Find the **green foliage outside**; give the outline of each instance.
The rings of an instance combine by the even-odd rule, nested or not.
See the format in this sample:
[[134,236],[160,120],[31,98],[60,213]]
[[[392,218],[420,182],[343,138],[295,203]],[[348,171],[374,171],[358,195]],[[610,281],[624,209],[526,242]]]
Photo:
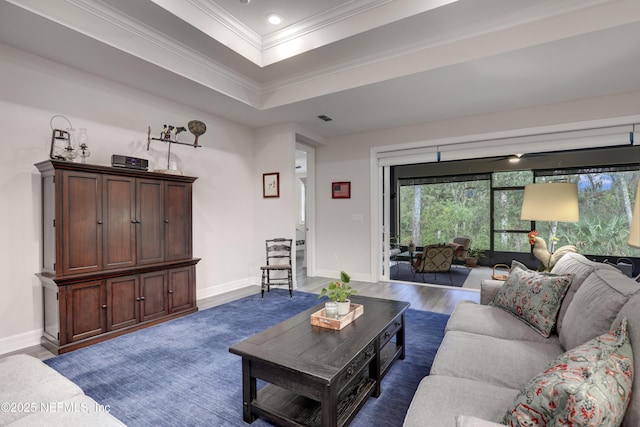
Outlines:
[[[450,242],[455,236],[466,236],[472,239],[471,247],[487,250],[511,252],[530,252],[530,246],[526,235],[531,229],[531,222],[519,220],[524,185],[533,182],[533,171],[495,172],[490,180],[485,180],[400,186],[399,195],[399,242],[405,245],[412,241],[419,246],[434,243]],[[632,209],[640,176],[640,171],[618,171],[620,172],[590,173],[540,178],[536,182],[565,180],[578,184],[579,196],[580,222],[554,224],[557,239],[556,248],[568,244],[576,245],[580,253],[588,255],[640,257],[640,250],[626,245]],[[550,230],[547,222],[538,222],[536,226],[541,237],[549,243]],[[490,219],[490,204],[492,188],[494,199],[494,222],[492,231]],[[494,248],[490,243],[490,234],[494,232]]]
[[485,249],[489,249],[489,207],[490,185],[489,181],[474,181],[470,182],[443,183],[439,184],[427,184],[419,186],[401,186],[400,191],[400,243],[405,244],[412,240],[418,246],[434,243],[449,242],[456,236],[468,236],[473,238],[472,246]]

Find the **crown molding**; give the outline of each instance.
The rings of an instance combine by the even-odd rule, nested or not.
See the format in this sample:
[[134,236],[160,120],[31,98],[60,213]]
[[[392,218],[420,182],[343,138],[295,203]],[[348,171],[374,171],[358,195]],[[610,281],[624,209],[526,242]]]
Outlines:
[[247,104],[259,108],[260,102],[261,86],[256,82],[212,59],[203,55],[184,44],[124,14],[99,0],[49,0],[45,2],[37,0],[6,0],[13,4],[126,53],[134,56]]
[[[474,59],[616,25],[621,25],[625,18],[630,21],[636,20],[638,6],[634,0],[573,0],[533,5],[525,10],[495,16],[489,20],[442,33],[393,48],[360,55],[350,55],[347,60],[339,60],[311,70],[284,76],[280,79],[259,83],[192,49],[188,46],[124,14],[99,0],[7,0],[7,1],[122,51],[258,109],[267,109],[334,92]],[[328,22],[338,22],[338,11],[331,11],[325,19],[318,18],[316,23],[326,29]],[[371,11],[374,6],[380,11],[394,2],[381,0],[364,9]],[[207,0],[187,0],[192,7],[204,4]],[[157,3],[170,3],[175,0],[151,0]],[[356,8],[351,8],[352,13],[362,15]],[[581,10],[583,13],[569,14]]]
[[390,3],[392,3],[396,0],[352,0],[333,8],[305,19],[283,29],[274,32],[262,38],[261,49],[264,51],[291,40],[323,29],[331,26],[339,22],[349,19]]
[[[352,56],[347,60],[331,63],[307,72],[287,76],[263,84],[261,92],[263,96],[272,95],[281,90],[311,84],[315,81],[341,75],[350,71],[362,74],[364,70],[376,64],[396,62],[399,66],[387,67],[397,74],[386,78],[392,78],[423,71],[441,66],[450,65],[451,61],[444,59],[437,59],[433,54],[431,60],[423,61],[414,61],[411,69],[401,66],[402,63],[410,63],[407,58],[417,55],[423,55],[442,47],[456,44],[531,24],[535,24],[548,19],[608,3],[612,3],[617,0],[572,0],[561,5],[557,3],[549,4],[534,4],[529,8],[494,17],[489,20],[452,30],[446,33],[437,33],[432,37],[404,44],[400,47],[395,47],[370,53]],[[560,35],[553,31],[542,33],[535,39],[529,38],[526,45],[508,42],[506,50],[520,48],[582,33],[584,29],[575,25],[559,29]],[[491,43],[491,52],[476,51],[478,56],[503,52],[498,45]],[[598,23],[604,28],[616,24],[603,20]],[[364,78],[359,81],[363,85],[370,83]],[[584,25],[593,26],[586,21]]]

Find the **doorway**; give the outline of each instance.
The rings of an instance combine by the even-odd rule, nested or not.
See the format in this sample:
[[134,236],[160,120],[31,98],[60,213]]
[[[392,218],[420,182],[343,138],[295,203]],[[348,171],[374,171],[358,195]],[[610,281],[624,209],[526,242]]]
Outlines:
[[315,274],[314,249],[314,221],[315,209],[314,205],[315,195],[315,151],[313,147],[303,143],[297,142],[295,156],[295,182],[297,198],[296,209],[296,222],[295,226],[296,232],[296,275],[301,275],[312,276]]

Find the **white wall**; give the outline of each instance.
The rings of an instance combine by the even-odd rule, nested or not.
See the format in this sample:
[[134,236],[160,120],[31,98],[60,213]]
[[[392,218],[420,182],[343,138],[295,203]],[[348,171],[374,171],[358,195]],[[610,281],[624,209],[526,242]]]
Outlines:
[[[345,270],[358,280],[374,280],[377,267],[371,241],[381,238],[372,224],[371,211],[371,150],[377,147],[398,146],[403,148],[434,145],[433,141],[447,138],[480,136],[496,132],[533,132],[537,129],[575,123],[577,127],[587,127],[590,122],[630,118],[636,124],[640,119],[640,92],[587,99],[579,101],[470,117],[352,135],[328,140],[325,146],[317,147],[317,191],[316,266],[320,276],[337,277],[340,270]],[[331,200],[330,187],[332,181],[352,181],[351,200]],[[480,157],[485,144],[479,143],[467,152],[467,156]],[[506,155],[518,152],[527,152],[526,147],[510,147],[513,151],[502,153]],[[363,215],[363,221],[354,221],[354,215]],[[555,146],[555,150],[574,148]]]
[[[3,153],[0,163],[0,235],[3,243],[0,250],[0,296],[0,354],[39,343],[42,325],[41,286],[35,275],[41,264],[40,179],[34,163],[47,159],[51,134],[49,119],[57,113],[67,116],[76,128],[88,128],[92,154],[88,163],[109,165],[112,153],[149,158],[152,168],[165,168],[166,147],[157,141],[146,151],[147,125],[156,133],[163,124],[184,125],[193,118],[207,123],[207,133],[200,138],[202,149],[174,145],[172,157],[187,174],[199,177],[194,186],[194,256],[203,258],[197,267],[197,297],[201,298],[257,282],[258,267],[264,262],[264,240],[276,236],[295,237],[296,210],[295,185],[295,136],[306,133],[293,125],[274,126],[256,131],[157,97],[0,45],[0,124]],[[315,273],[320,276],[338,277],[340,270],[346,270],[358,281],[372,278],[372,237],[370,167],[371,148],[396,144],[426,144],[435,139],[635,115],[640,115],[640,92],[535,108],[477,116],[325,140],[313,135],[306,135],[316,144],[315,195]],[[262,173],[280,172],[280,199],[262,199]],[[331,199],[331,184],[335,181],[351,181],[351,199]]]
[[[196,176],[193,192],[193,256],[203,258],[197,266],[197,297],[201,298],[250,283],[250,262],[253,245],[247,246],[247,242],[255,242],[254,227],[255,201],[260,190],[254,169],[254,135],[250,129],[160,98],[0,45],[0,120],[2,156],[0,163],[0,269],[3,273],[0,283],[0,354],[39,343],[42,326],[42,301],[40,284],[35,275],[41,268],[41,205],[40,176],[33,164],[47,159],[51,135],[50,118],[58,113],[66,116],[76,128],[88,128],[89,146],[92,154],[87,163],[109,165],[112,153],[148,158],[152,168],[166,168],[166,145],[160,142],[152,142],[150,151],[146,151],[147,127],[151,126],[153,134],[157,134],[164,123],[185,126],[189,120],[197,119],[206,123],[207,131],[200,139],[201,148],[173,145],[172,158],[187,175]],[[285,196],[281,201],[291,199],[291,189],[285,185],[281,190]],[[271,223],[261,224],[261,234],[266,234]],[[191,143],[193,136],[187,132],[182,139]],[[261,199],[260,211],[269,207]],[[264,162],[264,169],[272,169],[271,164]],[[62,123],[56,119],[54,126],[62,127]]]
[[[259,184],[253,192],[252,197],[255,201],[254,206],[253,226],[254,232],[250,242],[258,249],[254,253],[249,273],[254,274],[260,271],[259,267],[265,263],[265,240],[275,238],[290,238],[295,240],[297,217],[296,213],[295,158],[295,132],[293,126],[288,124],[261,128],[255,132],[255,148],[254,181]],[[262,180],[264,173],[275,173],[279,173],[280,189],[278,198],[263,198]],[[295,266],[295,256],[292,261]]]

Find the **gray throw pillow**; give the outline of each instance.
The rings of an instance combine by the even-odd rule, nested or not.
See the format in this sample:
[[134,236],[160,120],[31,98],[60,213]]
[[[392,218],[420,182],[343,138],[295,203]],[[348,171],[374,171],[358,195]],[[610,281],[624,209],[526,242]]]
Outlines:
[[571,283],[572,275],[553,275],[548,273],[529,270],[517,261],[513,261],[510,275],[494,299],[490,304],[505,310],[530,326],[544,337],[549,337],[556,323],[557,315],[566,292]]

